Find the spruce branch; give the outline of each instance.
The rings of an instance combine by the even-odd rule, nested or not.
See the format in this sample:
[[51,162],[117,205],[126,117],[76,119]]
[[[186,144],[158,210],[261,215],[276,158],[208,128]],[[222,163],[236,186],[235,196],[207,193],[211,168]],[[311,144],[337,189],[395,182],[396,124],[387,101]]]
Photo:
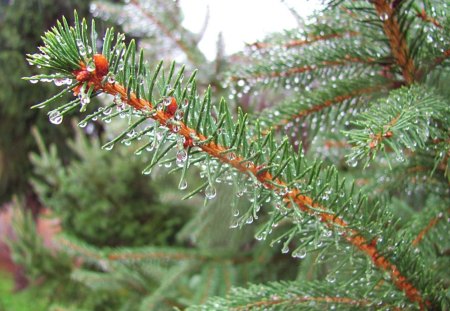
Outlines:
[[[388,275],[388,280],[412,302],[423,308],[430,303],[421,293],[430,285],[419,281],[418,275],[429,280],[429,275],[424,272],[408,273],[410,267],[418,266],[416,260],[410,256],[394,256],[392,247],[376,242],[381,235],[383,223],[392,221],[386,209],[372,204],[365,196],[353,197],[353,189],[347,192],[345,182],[341,182],[335,168],[322,169],[322,163],[307,164],[302,153],[295,154],[286,139],[280,143],[275,142],[273,133],[261,134],[259,121],[250,128],[247,115],[238,110],[237,121],[234,120],[224,99],[216,106],[211,105],[211,90],[207,90],[202,98],[196,94],[195,72],[183,87],[182,82],[184,67],[176,73],[174,64],[170,67],[167,76],[160,63],[153,72],[144,65],[142,51],[137,56],[134,40],[128,45],[123,44],[123,36],[117,34],[115,43],[112,29],[107,31],[104,39],[102,54],[97,54],[92,44],[97,38],[93,27],[89,33],[85,20],[80,24],[77,17],[75,27],[69,27],[65,19],[44,36],[40,54],[28,55],[29,62],[58,72],[48,76],[36,76],[29,79],[76,79],[70,85],[78,99],[55,109],[50,115],[51,122],[60,123],[63,115],[79,107],[84,108],[93,96],[102,93],[112,95],[121,115],[127,104],[130,124],[125,132],[107,144],[107,148],[120,141],[127,143],[148,132],[155,149],[151,163],[143,172],[148,173],[155,164],[175,161],[179,164],[175,171],[182,171],[182,177],[192,162],[205,162],[208,181],[190,193],[188,197],[204,190],[207,199],[212,199],[216,196],[215,180],[226,175],[233,179],[238,171],[246,184],[253,186],[254,204],[241,219],[241,223],[252,223],[265,200],[272,197],[277,204],[268,226],[285,218],[306,227],[313,220],[335,233],[337,238],[347,242],[367,257],[374,266]],[[296,225],[281,238],[287,237],[286,246],[302,228]],[[54,97],[41,106],[47,106],[56,102],[60,97]],[[142,129],[142,125],[149,119],[153,120],[149,127]],[[386,229],[386,240],[395,233]],[[267,229],[260,234],[267,236],[271,230]],[[108,120],[112,117],[110,112],[104,115]],[[298,250],[293,255],[302,257]],[[170,153],[176,150],[175,158]],[[420,283],[420,289],[414,283]],[[403,254],[410,250],[405,248]],[[154,97],[159,92],[159,98]]]
[[421,230],[417,236],[412,242],[413,246],[417,247],[424,237],[437,223],[443,219],[444,219],[444,215],[441,211],[438,215],[430,220],[426,227]]
[[388,38],[392,54],[402,71],[403,76],[407,84],[412,84],[415,80],[415,76],[416,70],[414,62],[410,55],[408,44],[400,25],[396,12],[396,9],[392,6],[390,1],[386,0],[375,0],[373,3],[378,14],[383,23],[383,29],[387,38]]
[[416,85],[409,88],[404,88],[391,92],[388,97],[375,103],[365,112],[360,114],[353,123],[357,128],[347,132],[350,138],[349,143],[353,145],[352,152],[348,157],[354,162],[368,156],[368,161],[374,159],[378,151],[384,151],[388,148],[394,151],[399,161],[404,161],[403,149],[409,149],[413,151],[417,149],[424,149],[429,145],[436,145],[433,141],[448,140],[449,112],[448,103],[442,98],[422,87]]

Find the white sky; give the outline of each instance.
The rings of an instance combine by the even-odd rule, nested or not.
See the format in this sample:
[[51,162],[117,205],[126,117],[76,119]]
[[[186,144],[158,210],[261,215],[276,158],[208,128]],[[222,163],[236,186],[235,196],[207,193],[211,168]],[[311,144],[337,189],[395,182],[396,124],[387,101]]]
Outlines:
[[[227,54],[233,53],[242,50],[246,43],[251,43],[263,38],[268,33],[296,27],[296,22],[286,5],[280,0],[179,0],[184,13],[184,26],[194,32],[199,32],[204,22],[208,5],[210,10],[210,16],[206,32],[200,44],[200,48],[210,60],[215,58],[218,33],[222,31],[224,38],[225,46],[225,50]],[[292,0],[284,2],[297,9],[298,13],[305,17],[311,14],[313,10],[319,8],[320,4],[319,0]]]

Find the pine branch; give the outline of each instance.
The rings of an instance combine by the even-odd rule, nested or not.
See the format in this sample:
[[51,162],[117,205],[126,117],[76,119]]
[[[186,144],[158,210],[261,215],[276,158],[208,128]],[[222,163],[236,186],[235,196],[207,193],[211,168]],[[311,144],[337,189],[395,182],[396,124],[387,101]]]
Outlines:
[[[388,221],[389,217],[382,208],[375,208],[362,196],[356,200],[351,192],[345,191],[345,183],[341,182],[334,168],[321,169],[321,163],[307,165],[302,154],[295,154],[286,140],[277,144],[271,132],[263,136],[257,123],[254,128],[257,138],[249,142],[254,129],[249,129],[247,116],[239,112],[235,123],[225,102],[221,101],[218,108],[212,106],[210,90],[201,98],[196,94],[195,73],[188,81],[184,88],[181,84],[183,68],[176,74],[174,64],[170,67],[168,75],[161,71],[161,64],[152,72],[143,65],[143,52],[137,60],[134,40],[127,46],[122,42],[123,36],[118,35],[114,46],[112,29],[106,32],[102,54],[95,54],[95,48],[90,46],[96,37],[93,27],[90,40],[85,20],[80,25],[77,20],[74,29],[63,20],[43,37],[44,45],[41,49],[42,54],[29,55],[29,62],[57,72],[45,79],[75,78],[77,82],[69,84],[79,98],[68,105],[62,106],[50,113],[50,119],[55,123],[61,123],[63,114],[89,103],[91,97],[103,92],[112,95],[122,114],[124,104],[130,105],[130,124],[128,130],[106,145],[111,146],[121,140],[127,143],[139,136],[135,130],[148,119],[154,120],[149,129],[142,130],[151,132],[152,143],[157,144],[151,163],[143,172],[148,172],[155,164],[176,161],[183,177],[191,162],[206,162],[207,182],[186,196],[190,197],[203,190],[207,199],[213,199],[217,193],[214,184],[217,177],[228,174],[235,178],[235,172],[240,172],[246,183],[252,185],[252,193],[255,199],[251,208],[241,219],[241,223],[252,223],[265,199],[273,197],[279,205],[272,215],[273,219],[268,226],[284,218],[307,225],[310,220],[315,219],[330,230],[336,231],[341,238],[367,256],[375,267],[389,275],[390,281],[412,301],[423,308],[429,303],[393,260],[392,250],[385,245],[381,247],[375,242],[379,232],[376,226],[383,226],[383,220]],[[411,255],[404,258],[395,258],[404,268],[417,265]],[[297,233],[298,227],[294,226],[289,234],[287,244]],[[154,98],[154,85],[158,87],[160,100]],[[175,157],[166,158],[173,149],[177,149]],[[45,106],[57,102],[57,97],[46,102]],[[127,133],[132,133],[130,139],[123,139]],[[132,115],[138,116],[137,120],[132,123]],[[42,76],[36,76],[29,79],[44,79]],[[372,217],[379,217],[375,224]],[[360,217],[355,219],[357,211]],[[265,236],[270,232],[266,229]],[[297,257],[300,251],[295,251]]]
[[442,98],[417,85],[410,88],[405,88],[391,92],[390,96],[373,105],[365,112],[360,114],[353,123],[357,128],[346,133],[350,136],[349,144],[354,145],[352,153],[348,156],[351,162],[356,161],[368,156],[368,161],[374,158],[378,151],[385,151],[389,146],[400,160],[404,159],[403,151],[405,148],[414,151],[418,149],[425,149],[430,143],[430,138],[446,140],[448,136],[447,130],[449,123],[447,116],[449,112],[448,103]]
[[406,39],[401,29],[396,13],[395,8],[391,7],[390,1],[384,0],[375,0],[373,3],[378,14],[383,23],[383,29],[389,41],[392,54],[402,70],[403,76],[407,84],[412,84],[415,80],[416,67],[413,60],[410,56],[410,54]]
[[[396,88],[398,84],[394,83],[388,85],[384,79],[378,79],[361,77],[356,80],[336,81],[317,90],[302,93],[298,98],[282,104],[278,105],[273,108],[264,110],[259,118],[264,121],[266,128],[270,126],[273,130],[277,130],[284,126],[288,126],[288,124],[294,121],[298,121],[312,115],[316,116],[324,113],[327,108],[335,108],[338,110],[346,110],[345,103],[353,102],[364,96],[372,96],[380,92],[390,88]],[[317,127],[318,124],[310,124]],[[336,107],[339,105],[343,107]]]
[[424,237],[440,220],[444,219],[444,215],[443,213],[439,213],[437,216],[431,219],[426,227],[420,231],[416,238],[413,240],[412,245],[417,247]]
[[233,288],[226,298],[214,297],[209,299],[204,305],[191,307],[187,310],[232,310],[236,311],[241,310],[259,310],[265,308],[269,308],[273,310],[314,310],[334,309],[343,310],[357,310],[377,308],[392,308],[395,310],[401,310],[394,302],[377,302],[375,296],[379,289],[375,289],[366,295],[362,294],[363,289],[358,286],[353,285],[351,290],[343,290],[347,284],[334,284],[331,286],[327,286],[319,282],[283,282],[277,283],[273,282],[266,285],[252,285],[247,288]]

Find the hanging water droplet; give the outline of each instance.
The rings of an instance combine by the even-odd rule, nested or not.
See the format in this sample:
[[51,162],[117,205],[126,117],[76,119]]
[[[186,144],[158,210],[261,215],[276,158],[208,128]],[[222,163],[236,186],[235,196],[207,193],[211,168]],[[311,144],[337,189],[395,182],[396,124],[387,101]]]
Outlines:
[[232,215],[235,217],[239,216],[240,213],[238,209],[237,208],[232,211]]
[[90,103],[90,97],[88,96],[82,96],[80,100],[80,104],[84,106]]
[[65,84],[65,78],[55,78],[54,80],[54,84],[57,86],[61,86],[61,85]]
[[81,39],[76,39],[76,43],[78,47],[84,46],[83,45],[83,43]]
[[87,68],[86,66],[87,71],[91,72],[95,71],[96,68],[94,63],[92,61],[88,63]]
[[87,123],[88,122],[81,122],[77,125],[80,125],[78,126],[82,128],[86,127]]
[[214,186],[212,185],[208,185],[205,190],[205,196],[207,199],[211,199],[215,198],[216,194],[216,190]]
[[348,166],[352,167],[356,167],[358,163],[357,159],[353,157],[351,158],[349,158],[346,162]]
[[177,109],[174,115],[174,119],[178,121],[181,121],[184,115],[184,112],[182,110],[178,109],[178,111]]
[[336,277],[335,277],[334,273],[331,273],[327,275],[326,280],[330,283],[334,283],[336,281]]
[[61,124],[63,120],[63,116],[62,115],[59,111],[55,110],[54,110],[49,113],[49,121],[53,124],[57,124],[55,125]]
[[38,83],[39,80],[35,79],[29,80],[30,82],[30,83],[34,84]]
[[184,149],[180,149],[182,150],[177,151],[176,158],[176,162],[178,166],[183,167],[185,162],[186,161],[188,156],[187,152]]
[[254,216],[250,216],[246,219],[246,223],[249,224],[253,223],[254,218],[252,217]]
[[109,75],[107,81],[109,81],[107,82],[111,84],[115,83],[115,79],[114,75]]
[[187,187],[187,183],[186,179],[181,179],[183,180],[180,180],[178,187],[179,190],[185,190]]
[[283,253],[288,253],[289,251],[289,246],[288,245],[284,245],[281,251]]
[[292,254],[292,257],[297,258],[298,258],[302,259],[306,257],[306,253],[307,254],[305,249],[299,249],[295,250]]

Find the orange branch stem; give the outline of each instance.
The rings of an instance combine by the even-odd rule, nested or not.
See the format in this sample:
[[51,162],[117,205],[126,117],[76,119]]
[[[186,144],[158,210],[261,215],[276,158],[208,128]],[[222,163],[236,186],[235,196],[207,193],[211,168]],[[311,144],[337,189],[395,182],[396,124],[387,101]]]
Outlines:
[[[424,301],[419,292],[401,273],[396,266],[385,257],[380,254],[375,244],[369,241],[361,235],[357,230],[350,228],[348,223],[341,218],[334,215],[324,207],[313,201],[313,199],[303,194],[296,188],[289,189],[287,184],[279,178],[274,178],[272,174],[267,170],[262,173],[258,173],[260,169],[256,164],[250,161],[245,161],[240,156],[230,157],[226,155],[229,149],[212,141],[201,144],[197,146],[204,152],[223,163],[228,164],[244,174],[255,176],[264,188],[270,189],[281,195],[281,189],[287,189],[288,191],[282,195],[283,201],[290,207],[292,201],[301,211],[319,218],[321,222],[330,227],[338,226],[343,230],[342,237],[355,247],[369,256],[376,267],[389,273],[392,281],[400,290],[404,291],[406,295],[411,301],[416,302],[423,307]],[[113,96],[120,96],[123,101],[138,110],[143,111],[147,111],[154,110],[154,105],[150,102],[141,98],[137,98],[133,92],[129,93],[130,97],[127,96],[128,92],[123,86],[118,83],[103,83],[100,75],[94,73],[87,82],[91,86]],[[207,141],[207,137],[184,124],[180,121],[178,135],[184,136],[186,140],[192,140],[191,136],[192,134],[198,137],[200,141]],[[171,121],[173,114],[163,111],[158,110],[150,117],[162,125],[172,129]]]
[[412,245],[416,247],[417,247],[424,237],[438,222],[440,220],[444,218],[442,213],[437,216],[431,219],[426,227],[420,231],[416,238],[413,240]]
[[439,28],[443,28],[441,24],[435,18],[428,16],[424,9],[422,9],[422,11],[417,13],[417,16],[423,20],[423,21],[431,23],[435,26]]
[[[370,305],[371,303],[370,301],[365,299],[359,300],[343,297],[329,297],[331,296],[321,297],[298,296],[288,299],[277,299],[277,297],[274,297],[270,300],[264,300],[256,302],[242,306],[232,308],[229,310],[236,310],[234,311],[243,310],[249,310],[255,308],[261,308],[268,307],[276,305],[289,303],[290,304],[310,302],[328,303],[332,303],[349,305],[361,307]],[[396,307],[394,310],[398,310]]]
[[[266,77],[276,78],[281,77],[288,77],[292,75],[306,72],[313,71],[319,69],[323,67],[344,66],[353,63],[360,63],[371,64],[376,62],[376,60],[372,58],[364,59],[353,57],[347,55],[344,61],[324,61],[317,65],[309,65],[301,67],[293,68],[285,71],[265,73],[258,74],[251,76],[251,78],[258,79]],[[241,79],[245,79],[245,77],[234,76],[230,78],[233,82]]]
[[401,31],[399,23],[395,15],[395,9],[390,5],[390,1],[384,0],[375,0],[374,3],[377,13],[383,21],[383,29],[385,34],[389,41],[392,54],[402,71],[403,76],[407,84],[413,84],[416,70],[413,60],[410,56],[405,36]]
[[[335,38],[341,38],[347,36],[351,37],[359,35],[359,32],[352,31],[341,34],[342,33],[337,33],[320,36],[312,36],[311,35],[309,39],[301,40],[293,40],[281,45],[282,46],[286,48],[290,48],[297,47],[310,44],[319,41],[323,41]],[[265,42],[256,42],[249,45],[252,47],[254,47],[258,49],[263,49],[272,47],[278,45]]]

